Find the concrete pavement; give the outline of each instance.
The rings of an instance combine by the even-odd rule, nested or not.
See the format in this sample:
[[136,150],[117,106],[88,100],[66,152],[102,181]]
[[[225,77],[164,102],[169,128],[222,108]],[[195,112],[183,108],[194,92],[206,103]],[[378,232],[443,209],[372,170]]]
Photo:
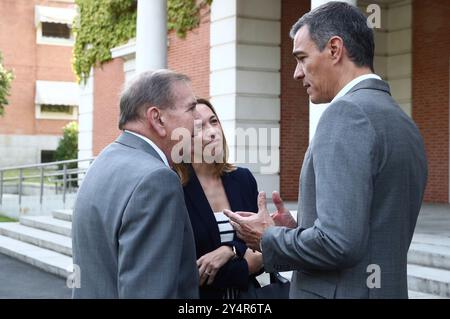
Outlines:
[[66,299],[71,298],[71,289],[66,287],[66,282],[64,279],[40,270],[32,266],[16,260],[0,253],[0,299]]

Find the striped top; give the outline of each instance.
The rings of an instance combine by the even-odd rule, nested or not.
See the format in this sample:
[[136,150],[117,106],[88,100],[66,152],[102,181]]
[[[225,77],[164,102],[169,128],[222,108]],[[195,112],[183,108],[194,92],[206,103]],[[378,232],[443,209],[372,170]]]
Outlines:
[[[230,223],[229,218],[222,212],[215,212],[214,215],[216,219],[218,226],[220,235],[221,243],[225,243],[230,242],[234,239],[234,235],[235,231]],[[236,299],[238,295],[239,290],[235,288],[227,288],[222,297],[224,299]]]
[[222,212],[215,212],[214,215],[216,219],[216,221],[218,225],[220,235],[221,243],[226,243],[231,241],[234,239],[234,235],[235,231],[230,223],[229,218]]

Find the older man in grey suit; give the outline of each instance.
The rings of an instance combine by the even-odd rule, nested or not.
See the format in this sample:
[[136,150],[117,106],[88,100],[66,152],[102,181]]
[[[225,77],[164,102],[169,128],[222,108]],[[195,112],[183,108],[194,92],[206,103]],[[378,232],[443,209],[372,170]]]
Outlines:
[[193,233],[184,201],[182,188],[178,177],[169,167],[171,149],[175,142],[170,139],[175,128],[185,128],[193,134],[196,100],[187,77],[167,70],[142,73],[124,89],[120,101],[120,115],[119,128],[125,132],[113,143],[106,147],[92,164],[79,190],[73,216],[73,259],[80,271],[81,286],[73,290],[73,298],[197,298],[199,282]]
[[297,223],[284,207],[278,192],[272,195],[278,210],[271,218],[265,206],[265,193],[260,193],[258,214],[227,212],[240,236],[252,247],[262,251],[266,271],[293,271],[290,298],[407,298],[407,254],[423,198],[427,175],[427,167],[423,141],[416,126],[391,97],[388,85],[373,73],[374,40],[372,30],[367,26],[365,17],[356,7],[340,2],[330,2],[303,16],[292,28],[291,35],[294,39],[294,56],[297,62],[294,78],[302,81],[313,103],[332,102],[322,116],[304,159],[300,177],[300,193]]

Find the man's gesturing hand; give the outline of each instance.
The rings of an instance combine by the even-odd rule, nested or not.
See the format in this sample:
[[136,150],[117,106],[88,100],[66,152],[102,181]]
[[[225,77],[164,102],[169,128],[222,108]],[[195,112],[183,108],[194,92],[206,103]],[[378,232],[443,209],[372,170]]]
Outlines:
[[272,200],[275,205],[277,209],[277,211],[276,212],[272,214],[272,218],[275,223],[276,226],[284,226],[290,228],[295,228],[297,227],[297,223],[293,217],[288,209],[284,207],[284,204],[281,198],[279,193],[275,190],[272,194]]
[[265,192],[260,192],[258,196],[258,214],[247,212],[238,212],[234,213],[228,210],[224,210],[224,214],[230,218],[230,222],[236,231],[239,238],[245,241],[249,248],[260,251],[260,244],[263,233],[270,226],[274,226],[275,224],[270,215],[267,209],[266,202],[266,196]]

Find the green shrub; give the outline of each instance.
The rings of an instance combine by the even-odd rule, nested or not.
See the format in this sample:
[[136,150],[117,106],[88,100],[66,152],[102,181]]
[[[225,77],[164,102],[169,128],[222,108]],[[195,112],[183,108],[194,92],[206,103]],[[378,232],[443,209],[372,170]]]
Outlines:
[[63,136],[59,143],[55,153],[55,159],[58,161],[77,159],[78,145],[78,126],[77,122],[69,122],[63,129]]
[[[78,126],[77,122],[71,122],[63,128],[63,136],[59,143],[55,153],[55,160],[58,161],[70,160],[77,159],[78,153]],[[77,163],[71,163],[67,165],[67,169],[72,169],[77,168]],[[77,186],[77,181],[72,181],[71,183],[67,183],[67,185]],[[76,178],[78,174],[71,174],[70,177],[72,178]],[[58,167],[59,170],[62,170],[64,166],[60,164]],[[59,178],[63,178],[61,175]]]

